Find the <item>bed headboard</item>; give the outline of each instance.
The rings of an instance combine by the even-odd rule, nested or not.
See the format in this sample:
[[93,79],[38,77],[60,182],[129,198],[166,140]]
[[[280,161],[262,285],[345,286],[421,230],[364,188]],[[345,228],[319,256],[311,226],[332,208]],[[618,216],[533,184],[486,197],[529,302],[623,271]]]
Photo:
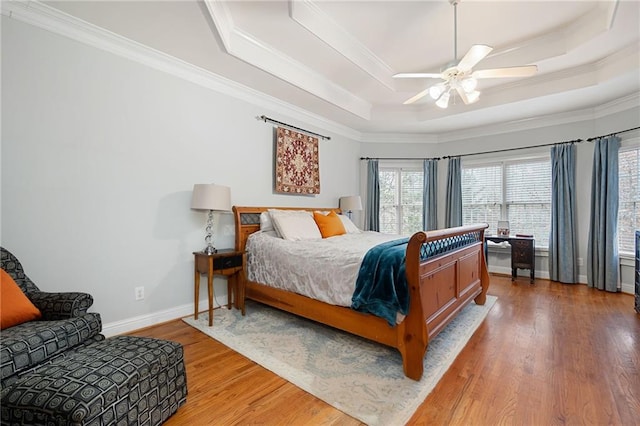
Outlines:
[[233,206],[233,210],[235,222],[235,249],[238,250],[244,251],[245,249],[246,242],[250,234],[259,230],[260,228],[260,214],[270,209],[289,210],[324,211],[334,211],[339,214],[342,211],[338,208],[306,207],[273,207],[269,206],[263,207],[255,207]]

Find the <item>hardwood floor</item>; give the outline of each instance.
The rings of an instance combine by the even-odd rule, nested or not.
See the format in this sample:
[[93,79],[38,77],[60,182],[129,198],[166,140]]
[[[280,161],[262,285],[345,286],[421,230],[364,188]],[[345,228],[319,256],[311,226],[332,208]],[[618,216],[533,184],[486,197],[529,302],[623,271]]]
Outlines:
[[[625,294],[613,294],[587,288],[583,285],[566,285],[541,279],[530,285],[526,276],[512,284],[510,277],[492,275],[489,293],[499,298],[488,316],[433,391],[416,412],[409,424],[420,425],[487,425],[506,424],[529,425],[575,424],[640,425],[640,315],[633,310],[633,296]],[[182,322],[176,320],[130,334],[173,340],[184,344],[188,387],[188,402],[168,421],[166,425],[251,424],[300,424],[347,425],[360,423]]]

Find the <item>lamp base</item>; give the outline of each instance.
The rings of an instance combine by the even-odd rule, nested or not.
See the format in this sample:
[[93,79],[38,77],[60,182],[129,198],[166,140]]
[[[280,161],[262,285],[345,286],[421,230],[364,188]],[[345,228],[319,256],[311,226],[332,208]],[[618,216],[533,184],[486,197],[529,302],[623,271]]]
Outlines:
[[210,255],[217,253],[218,250],[214,247],[212,245],[208,245],[201,251],[205,254]]
[[207,246],[203,249],[203,253],[209,255],[213,255],[211,254],[217,253],[217,249],[212,245],[212,240],[213,218],[213,210],[209,210],[207,222],[205,242],[207,243]]

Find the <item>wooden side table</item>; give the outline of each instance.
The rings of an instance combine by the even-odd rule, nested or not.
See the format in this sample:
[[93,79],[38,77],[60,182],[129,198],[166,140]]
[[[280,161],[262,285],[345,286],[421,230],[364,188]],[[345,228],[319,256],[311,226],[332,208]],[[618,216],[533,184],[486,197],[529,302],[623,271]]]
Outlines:
[[209,255],[202,252],[193,252],[195,257],[194,262],[194,288],[195,294],[194,303],[195,309],[194,318],[198,319],[199,304],[200,274],[207,274],[209,314],[209,326],[213,326],[213,300],[214,296],[213,279],[215,274],[227,276],[228,304],[228,308],[232,307],[232,301],[236,308],[241,310],[243,315],[245,315],[244,297],[244,272],[245,258],[246,254],[242,251],[238,251],[231,249],[222,249],[213,254]]
[[[511,259],[512,281],[515,281],[517,277],[517,269],[530,269],[530,283],[533,284],[535,277],[535,241],[533,237],[527,236],[506,236],[486,235],[484,240],[496,242],[508,242],[511,247]],[[485,258],[487,258],[487,247],[485,244]]]
[[530,273],[530,283],[533,284],[535,277],[535,240],[531,237],[518,237],[510,239],[511,249],[512,282],[517,278],[517,269],[529,269]]

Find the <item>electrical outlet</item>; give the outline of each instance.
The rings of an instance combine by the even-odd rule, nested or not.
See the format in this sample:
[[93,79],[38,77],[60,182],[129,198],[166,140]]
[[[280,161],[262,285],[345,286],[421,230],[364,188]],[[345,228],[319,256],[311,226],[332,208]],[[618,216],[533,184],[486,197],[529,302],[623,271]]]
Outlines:
[[135,288],[135,300],[143,300],[144,298],[144,287],[142,286]]
[[584,265],[584,261],[583,258],[577,258],[577,260],[578,266],[582,266]]

